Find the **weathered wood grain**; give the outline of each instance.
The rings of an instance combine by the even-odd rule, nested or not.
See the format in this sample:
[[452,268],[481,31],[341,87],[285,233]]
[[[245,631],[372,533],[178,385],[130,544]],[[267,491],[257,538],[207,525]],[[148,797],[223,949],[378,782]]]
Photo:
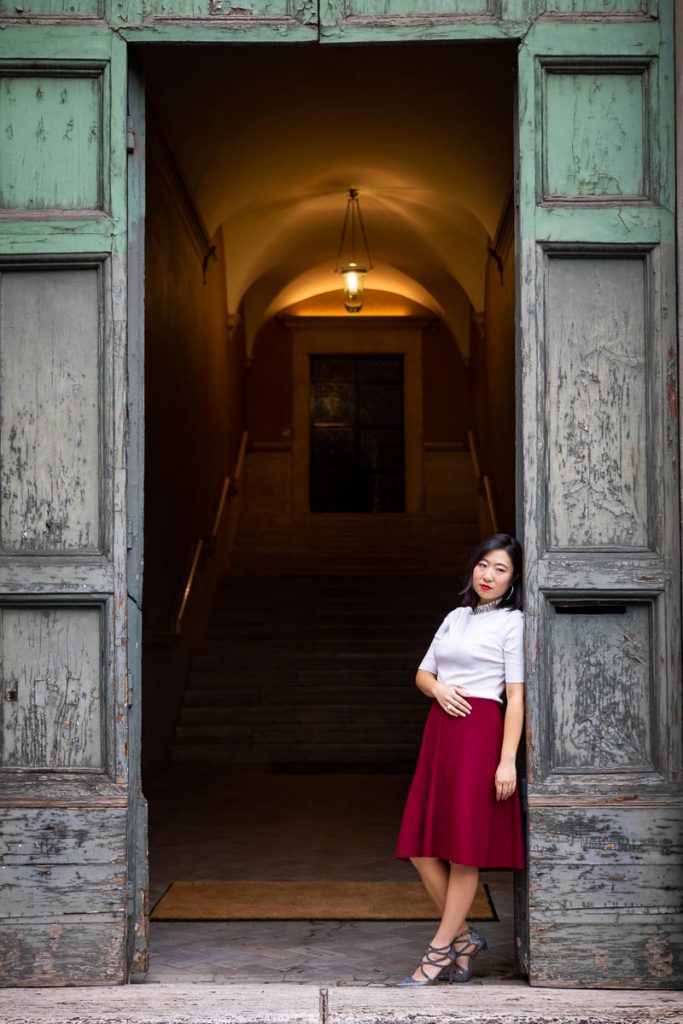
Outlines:
[[227,29],[235,37],[241,36],[262,39],[274,28],[291,36],[298,37],[310,27],[314,27],[318,18],[317,4],[312,0],[247,0],[243,3],[234,3],[229,0],[133,0],[128,6],[127,25],[159,26],[162,33],[183,23],[195,26],[205,33],[211,33],[214,25],[223,35]]
[[683,914],[656,915],[647,909],[640,913],[630,910],[624,914],[618,911],[611,915],[601,908],[594,911],[545,914],[539,911],[534,916],[531,931],[532,953],[530,968],[530,980],[532,984],[557,987],[572,987],[580,978],[582,987],[611,988],[679,988],[681,983],[683,947]]
[[468,15],[477,14],[485,15],[493,13],[493,5],[491,0],[457,0],[457,4],[451,0],[353,0],[349,7],[354,16],[416,17],[421,17],[448,14]]
[[19,20],[27,18],[54,18],[59,17],[70,18],[93,18],[102,16],[104,4],[101,0],[0,0],[0,17]]
[[654,718],[655,689],[652,610],[650,604],[629,602],[623,605],[625,613],[593,614],[555,614],[550,622],[547,673],[553,681],[550,712],[552,735],[549,770],[590,772],[655,771],[660,753],[653,749],[653,739],[657,734]]
[[[5,917],[18,920],[26,919],[45,922],[46,928],[53,918],[74,914],[94,916],[104,913],[122,912],[126,906],[126,880],[125,857],[120,857],[117,874],[112,872],[112,867],[87,861],[81,865],[5,866],[0,883],[0,900]],[[121,851],[125,849],[120,842]]]
[[48,923],[7,920],[0,923],[0,985],[14,987],[121,984],[125,978],[124,949],[125,920],[123,914],[92,921],[56,919]]
[[3,767],[102,768],[102,731],[101,612],[99,608],[15,608],[1,609],[3,701],[2,748],[1,763]]
[[683,854],[683,818],[679,805],[664,808],[616,806],[559,808],[540,808],[530,823],[529,836],[530,850],[533,855],[532,872],[536,863],[553,864],[563,863],[581,866],[629,865],[638,866],[657,864],[676,867]]
[[0,541],[3,551],[94,551],[100,543],[100,368],[99,273],[96,267],[64,269],[46,267],[39,269],[5,269],[0,278],[0,301],[3,313],[0,329],[0,373],[3,389],[3,414],[0,432],[2,506],[0,516]]
[[16,75],[6,72],[0,77],[0,130],[3,140],[3,159],[0,165],[0,207],[13,210],[58,209],[80,210],[100,208],[102,204],[101,169],[103,155],[102,84],[100,73],[90,71],[79,75]]
[[646,356],[647,306],[646,267],[643,257],[624,259],[587,255],[583,258],[549,258],[546,327],[546,384],[547,388],[549,547],[579,548],[589,544],[593,547],[644,548],[650,547],[647,454],[651,440],[648,435],[648,366]]
[[670,561],[650,554],[635,555],[627,559],[616,553],[602,553],[599,560],[595,558],[596,551],[587,545],[581,552],[572,552],[562,556],[539,558],[537,569],[539,587],[550,592],[566,591],[567,596],[573,596],[578,592],[611,591],[637,593],[652,596],[663,592],[671,586],[675,568]]
[[[638,5],[606,4],[588,25],[592,0],[547,0],[546,8],[561,17],[577,11],[576,20],[559,31],[551,16],[542,17],[524,38],[519,62],[519,237],[523,527],[526,569],[527,738],[529,851],[529,965],[532,985],[674,988],[681,984],[681,806],[675,781],[680,771],[678,692],[680,657],[678,507],[671,488],[676,478],[676,448],[667,439],[674,424],[665,409],[664,356],[674,344],[670,314],[670,132],[671,98],[670,5],[659,6],[660,24],[639,7],[640,24],[619,19]],[[562,602],[601,601],[624,605],[624,615],[559,615],[554,608]]]
[[244,0],[234,4],[226,0],[145,0],[144,7],[145,20],[152,18],[195,18],[199,19],[210,17],[217,19],[235,17],[242,19],[271,19],[296,17],[297,13],[303,13],[303,8],[311,6],[302,4],[300,8],[290,0]]
[[650,246],[656,245],[662,237],[662,227],[668,219],[668,214],[655,206],[640,205],[636,202],[618,200],[610,202],[604,199],[589,203],[551,201],[538,206],[534,212],[534,218],[537,235],[548,243],[567,243],[569,249],[575,249],[577,236],[585,243],[612,245],[620,244]]
[[114,580],[112,564],[109,558],[95,556],[82,560],[69,557],[63,560],[57,560],[37,555],[28,559],[23,556],[11,556],[2,559],[2,570],[3,580],[6,590],[14,595],[29,594],[38,595],[61,594],[75,596],[91,590],[99,594],[112,592]]
[[609,807],[536,808],[531,816],[529,836],[529,908],[532,926],[531,978],[537,983],[564,985],[571,976],[589,979],[591,984],[612,987],[678,987],[683,975],[683,936],[679,928],[683,912],[680,865],[683,854],[683,815],[679,807]]
[[563,14],[595,14],[605,18],[611,15],[619,17],[628,14],[657,17],[657,0],[541,0],[541,8],[548,14],[558,13]]
[[144,976],[149,969],[149,871],[147,803],[142,790],[142,749],[141,745],[142,703],[141,651],[142,647],[142,606],[144,473],[144,352],[145,182],[146,148],[145,131],[146,117],[144,80],[138,67],[133,63],[129,70],[128,106],[136,132],[135,150],[129,157],[128,172],[129,241],[128,250],[128,336],[127,340],[129,440],[127,465],[128,593],[128,675],[127,679],[129,784],[128,835],[128,886],[127,961],[132,979]]
[[97,807],[119,808],[127,806],[127,787],[116,785],[105,771],[72,771],[64,769],[57,772],[32,768],[7,770],[3,772],[0,790],[0,807],[39,808],[62,808],[67,809]]
[[646,103],[646,78],[641,67],[629,72],[597,67],[593,70],[544,67],[545,93],[545,122],[543,195],[547,199],[610,196],[634,197],[647,195],[649,179]]
[[124,871],[126,858],[122,843],[127,825],[125,808],[86,808],[72,809],[65,815],[60,807],[39,808],[5,808],[2,813],[2,829],[0,833],[0,862],[7,867],[22,867],[27,870],[33,866],[51,867],[66,866],[85,868],[89,864],[108,866],[111,874]]
[[[651,910],[653,914],[665,912],[681,912],[681,897],[678,885],[678,865],[636,865],[592,866],[568,870],[566,863],[555,864],[543,864],[536,873],[530,887],[530,904],[535,911],[555,911],[556,913],[604,909],[609,913],[621,909]],[[572,885],[568,886],[568,874]]]
[[[4,70],[2,182],[4,186],[0,251],[3,260],[0,353],[2,492],[0,563],[0,612],[2,619],[3,747],[0,798],[10,843],[2,879],[4,919],[0,928],[0,974],[4,985],[122,984],[126,976],[128,777],[127,717],[126,440],[127,419],[126,298],[126,45],[109,27],[75,11],[57,28],[44,22],[61,16],[43,0],[36,0],[40,23],[3,24]],[[5,138],[17,141],[6,162]]]

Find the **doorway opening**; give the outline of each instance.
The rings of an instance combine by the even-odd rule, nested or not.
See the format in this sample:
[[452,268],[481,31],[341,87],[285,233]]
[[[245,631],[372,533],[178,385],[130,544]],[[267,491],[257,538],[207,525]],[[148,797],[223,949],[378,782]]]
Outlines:
[[[395,837],[429,702],[414,687],[415,670],[443,616],[455,606],[467,553],[496,526],[515,533],[515,288],[513,160],[514,48],[511,44],[354,47],[140,47],[135,51],[146,81],[146,483],[143,686],[143,763],[149,804],[152,903],[177,881],[414,881],[413,869],[393,859]],[[427,922],[153,922],[151,980],[377,982],[402,977],[415,961],[432,926]],[[346,188],[358,187],[374,258],[361,314],[346,316],[334,264]],[[482,924],[493,950],[492,973],[510,978],[515,972],[512,874],[484,872],[497,918]]]

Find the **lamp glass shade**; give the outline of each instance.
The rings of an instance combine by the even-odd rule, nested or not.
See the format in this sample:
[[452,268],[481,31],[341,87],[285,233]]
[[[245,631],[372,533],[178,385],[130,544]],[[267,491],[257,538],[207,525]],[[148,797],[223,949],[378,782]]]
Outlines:
[[344,302],[347,313],[356,313],[361,310],[363,303],[363,296],[364,278],[368,268],[359,265],[353,261],[350,262],[341,267],[339,271],[342,276],[344,284]]

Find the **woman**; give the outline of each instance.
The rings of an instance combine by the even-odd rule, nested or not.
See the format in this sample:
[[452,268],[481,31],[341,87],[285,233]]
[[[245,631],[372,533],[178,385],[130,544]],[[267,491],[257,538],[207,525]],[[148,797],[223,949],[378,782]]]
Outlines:
[[402,819],[396,857],[411,860],[442,917],[438,928],[414,974],[398,985],[430,985],[446,974],[452,982],[468,982],[472,960],[487,945],[484,937],[467,925],[466,917],[477,890],[479,868],[522,869],[526,865],[515,764],[524,715],[524,684],[522,592],[522,550],[517,540],[507,534],[496,534],[479,545],[470,561],[460,606],[446,616],[417,672],[416,685],[434,701],[426,722],[419,758]]

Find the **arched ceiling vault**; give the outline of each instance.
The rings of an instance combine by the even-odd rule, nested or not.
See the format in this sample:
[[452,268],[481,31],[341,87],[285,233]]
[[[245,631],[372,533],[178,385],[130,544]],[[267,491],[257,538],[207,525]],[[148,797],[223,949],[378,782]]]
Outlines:
[[[483,308],[485,261],[509,192],[512,176],[512,116],[514,49],[508,44],[476,46],[446,45],[349,47],[228,47],[144,50],[143,57],[151,104],[210,236],[221,230],[225,248],[228,312],[242,310],[251,339],[264,319],[305,294],[320,294],[336,286],[333,271],[345,206],[345,189],[358,187],[376,272],[367,277],[366,285],[412,298],[446,319],[466,355],[469,331],[463,328],[464,310]],[[182,62],[183,76],[173,73]]]

